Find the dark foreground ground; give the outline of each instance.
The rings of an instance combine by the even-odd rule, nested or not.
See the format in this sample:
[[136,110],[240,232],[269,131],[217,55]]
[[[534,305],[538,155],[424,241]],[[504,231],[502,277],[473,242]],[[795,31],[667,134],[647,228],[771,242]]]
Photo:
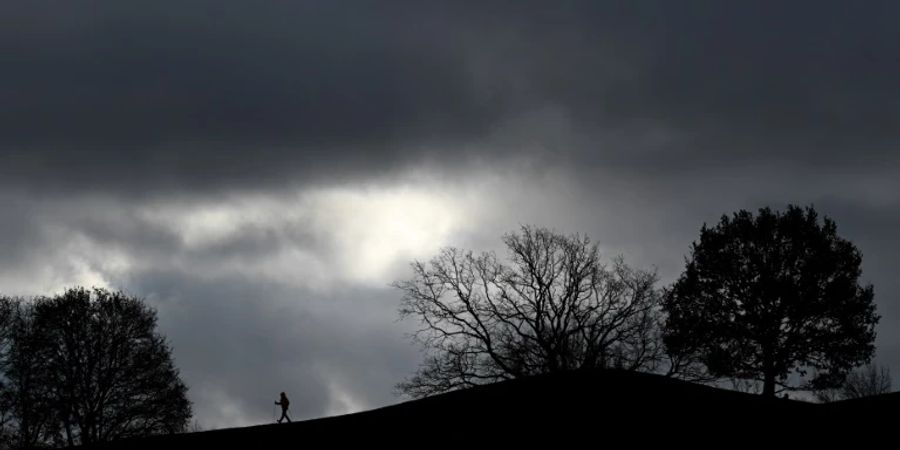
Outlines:
[[781,447],[786,444],[802,448],[858,448],[868,442],[894,448],[900,438],[900,393],[823,405],[780,399],[775,400],[678,381],[654,375],[612,371],[602,371],[533,377],[460,391],[355,414],[284,424],[266,425],[119,441],[96,448],[170,449],[185,448],[258,448],[263,449],[352,447],[472,447],[477,448],[546,447],[571,446],[595,448],[726,448]]

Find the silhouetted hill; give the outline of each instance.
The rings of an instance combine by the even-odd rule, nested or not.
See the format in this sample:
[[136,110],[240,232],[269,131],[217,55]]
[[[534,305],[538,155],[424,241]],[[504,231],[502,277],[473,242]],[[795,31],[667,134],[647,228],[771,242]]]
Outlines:
[[875,426],[897,417],[900,394],[822,405],[789,400],[771,399],[679,381],[655,375],[616,371],[596,371],[539,376],[473,388],[359,413],[293,423],[264,425],[122,441],[105,445],[100,448],[319,448],[340,444],[404,446],[461,445],[481,447],[491,444],[555,444],[602,446],[613,443],[634,445],[699,444],[703,448],[739,446],[748,442],[783,442],[787,440],[807,443],[851,438],[863,427]]

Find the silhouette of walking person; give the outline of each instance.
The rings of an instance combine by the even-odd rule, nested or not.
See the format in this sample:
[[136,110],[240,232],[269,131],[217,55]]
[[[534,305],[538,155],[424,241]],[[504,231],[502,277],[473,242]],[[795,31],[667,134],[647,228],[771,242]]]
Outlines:
[[281,423],[285,418],[290,424],[291,420],[287,413],[290,403],[287,397],[283,391],[280,395],[280,400],[275,402],[276,405],[280,405],[282,410],[282,414],[280,418],[276,422]]

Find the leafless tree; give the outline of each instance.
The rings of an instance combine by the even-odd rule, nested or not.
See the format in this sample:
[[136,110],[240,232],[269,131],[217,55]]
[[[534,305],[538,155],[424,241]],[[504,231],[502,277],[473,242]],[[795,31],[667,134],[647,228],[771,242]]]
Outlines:
[[838,387],[818,390],[814,392],[815,398],[819,401],[825,403],[835,401],[873,396],[891,392],[892,386],[891,377],[889,368],[872,363],[850,372],[842,384]]
[[858,398],[883,394],[891,391],[891,376],[888,368],[874,364],[870,364],[850,373],[842,388],[842,394],[843,398],[848,399]]
[[577,369],[614,367],[630,370],[654,370],[660,362],[659,319],[660,296],[655,287],[656,273],[630,268],[619,256],[606,265],[601,260],[597,245],[581,235],[562,235],[546,229],[525,226],[519,232],[505,235],[503,240],[508,250],[508,262],[503,262],[493,253],[475,253],[454,248],[444,249],[428,263],[412,262],[413,279],[394,283],[403,293],[400,316],[417,319],[422,325],[412,337],[427,350],[426,360],[413,376],[397,386],[403,393],[418,397],[465,387],[536,374]]

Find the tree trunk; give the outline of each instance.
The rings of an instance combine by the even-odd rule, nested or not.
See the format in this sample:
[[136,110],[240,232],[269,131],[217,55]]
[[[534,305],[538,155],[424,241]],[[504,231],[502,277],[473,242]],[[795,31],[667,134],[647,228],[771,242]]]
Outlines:
[[64,422],[65,429],[67,441],[69,447],[73,447],[74,446],[74,442],[71,425],[69,420],[67,416]]
[[776,375],[774,357],[772,348],[774,347],[771,344],[765,345],[774,340],[773,338],[771,341],[767,341],[763,348],[763,367],[764,383],[762,396],[768,398],[775,398],[775,387]]
[[774,372],[770,370],[764,374],[764,384],[762,393],[763,397],[771,398],[775,398],[775,376]]

